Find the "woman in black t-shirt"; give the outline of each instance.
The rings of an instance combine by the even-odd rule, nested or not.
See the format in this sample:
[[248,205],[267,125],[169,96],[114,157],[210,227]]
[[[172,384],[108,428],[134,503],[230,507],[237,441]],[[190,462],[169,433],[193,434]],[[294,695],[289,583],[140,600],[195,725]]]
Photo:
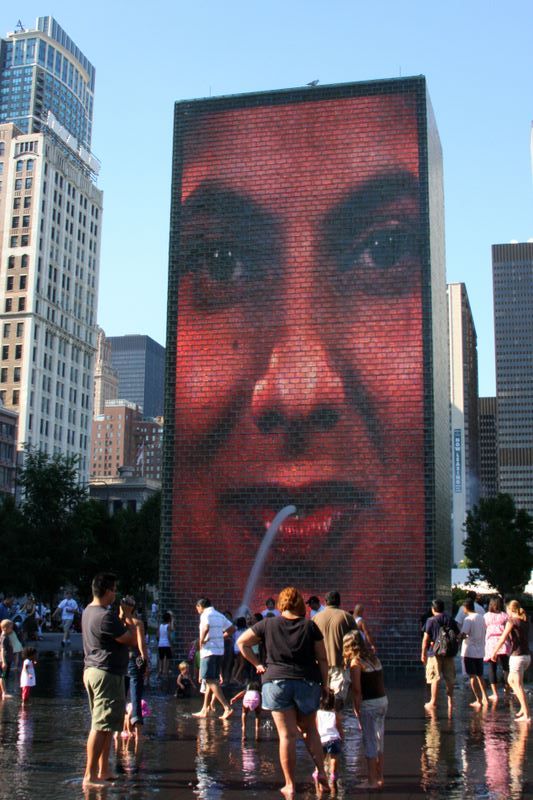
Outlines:
[[[308,750],[316,766],[315,781],[321,793],[330,790],[324,770],[323,752],[316,725],[316,714],[322,693],[328,692],[328,673],[326,653],[322,635],[315,623],[305,618],[306,609],[302,594],[292,586],[280,591],[277,606],[282,616],[266,618],[254,625],[242,634],[238,641],[240,651],[262,677],[262,707],[271,711],[279,736],[280,761],[286,783],[280,792],[287,798],[293,799],[295,791],[296,736],[301,731]],[[262,644],[266,655],[264,665],[252,649],[255,644]]]

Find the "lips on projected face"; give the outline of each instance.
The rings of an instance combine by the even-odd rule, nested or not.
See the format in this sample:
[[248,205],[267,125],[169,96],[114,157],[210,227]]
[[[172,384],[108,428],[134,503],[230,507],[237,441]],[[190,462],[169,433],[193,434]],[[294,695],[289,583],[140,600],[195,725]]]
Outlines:
[[351,585],[376,569],[375,542],[400,541],[407,559],[411,545],[419,549],[424,498],[423,429],[423,358],[417,116],[414,105],[398,94],[309,103],[235,109],[193,122],[184,136],[181,199],[176,394],[175,559],[181,558],[180,541],[191,540],[203,565],[198,576],[190,566],[181,575],[184,585],[230,575],[225,596],[238,595],[266,530],[279,509],[292,503],[298,511],[280,525],[264,578],[273,591],[288,569],[315,591]]

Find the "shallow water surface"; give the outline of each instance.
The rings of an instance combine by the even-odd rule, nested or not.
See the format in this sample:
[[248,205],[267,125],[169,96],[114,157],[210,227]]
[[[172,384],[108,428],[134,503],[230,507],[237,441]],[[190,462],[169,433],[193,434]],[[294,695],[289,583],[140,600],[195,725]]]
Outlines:
[[[454,719],[446,720],[443,705],[435,716],[424,714],[424,686],[389,688],[390,705],[386,728],[385,763],[386,791],[371,795],[362,788],[365,770],[359,731],[352,714],[346,715],[346,739],[337,793],[339,799],[355,796],[379,796],[388,800],[404,798],[511,800],[533,797],[531,763],[531,734],[527,726],[513,721],[514,708],[503,698],[497,707],[478,713],[469,708],[470,693],[459,678]],[[178,702],[166,687],[155,685],[146,694],[152,713],[145,725],[146,738],[140,752],[134,753],[134,742],[121,743],[116,759],[119,778],[109,789],[87,791],[84,797],[141,800],[145,798],[219,800],[241,797],[279,800],[282,781],[277,756],[277,738],[270,719],[265,714],[260,742],[253,741],[251,719],[249,740],[242,742],[238,713],[225,723],[215,718],[198,721],[190,716],[200,705],[199,699]],[[29,705],[23,709],[17,696],[0,704],[0,799],[64,800],[84,796],[81,785],[89,716],[81,678],[82,664],[80,653],[42,656],[37,668],[38,685]],[[297,763],[298,797],[305,799],[315,798],[310,759],[300,742]]]

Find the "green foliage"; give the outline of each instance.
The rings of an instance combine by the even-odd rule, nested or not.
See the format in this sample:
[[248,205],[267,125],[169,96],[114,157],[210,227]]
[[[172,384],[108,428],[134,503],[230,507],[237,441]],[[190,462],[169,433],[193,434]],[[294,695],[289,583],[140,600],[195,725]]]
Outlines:
[[0,588],[19,594],[30,590],[49,603],[61,587],[67,584],[77,587],[82,600],[89,600],[91,580],[98,571],[114,571],[119,578],[120,590],[143,595],[147,584],[156,583],[158,575],[160,512],[161,498],[159,492],[148,500],[140,511],[123,510],[110,517],[103,503],[88,498],[86,489],[79,484],[77,474],[78,458],[60,455],[49,456],[41,451],[27,450],[24,467],[20,471],[18,480],[24,494],[20,509],[10,497],[0,503]]
[[466,523],[465,556],[476,569],[470,572],[469,580],[475,580],[480,577],[491,584],[504,596],[521,593],[529,579],[533,565],[533,554],[531,548],[533,541],[533,519],[525,510],[516,510],[513,498],[507,494],[500,494],[494,498],[484,499],[468,513]]

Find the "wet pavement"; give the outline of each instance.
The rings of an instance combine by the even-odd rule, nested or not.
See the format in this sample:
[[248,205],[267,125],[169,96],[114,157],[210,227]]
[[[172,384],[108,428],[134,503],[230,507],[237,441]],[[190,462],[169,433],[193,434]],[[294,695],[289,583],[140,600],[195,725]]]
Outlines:
[[[368,792],[360,786],[366,774],[360,738],[353,715],[346,715],[346,739],[336,797],[381,797],[387,800],[406,798],[512,800],[533,797],[533,770],[530,759],[533,735],[527,725],[514,722],[514,706],[502,698],[497,707],[478,713],[469,708],[470,692],[459,677],[454,718],[450,721],[445,718],[444,697],[437,715],[424,714],[423,705],[426,695],[421,672],[419,684],[388,686],[390,706],[386,724],[385,767],[386,787],[383,792]],[[282,781],[277,756],[277,736],[266,714],[259,743],[250,736],[244,745],[241,740],[239,713],[225,723],[215,718],[198,721],[190,716],[200,705],[199,699],[176,701],[170,689],[155,684],[146,695],[153,714],[146,720],[144,745],[136,754],[133,742],[122,744],[117,763],[120,773],[115,784],[106,789],[85,791],[86,798],[143,800],[147,798],[217,800],[253,798],[279,800]],[[90,721],[82,683],[82,659],[77,636],[73,639],[73,650],[60,651],[58,638],[47,637],[39,646],[42,653],[37,668],[37,684],[29,705],[22,709],[14,681],[10,680],[15,697],[0,704],[0,799],[64,800],[84,796],[81,783],[85,754],[85,743]],[[297,764],[298,797],[307,800],[316,797],[311,776],[313,768],[304,747],[299,744]]]

